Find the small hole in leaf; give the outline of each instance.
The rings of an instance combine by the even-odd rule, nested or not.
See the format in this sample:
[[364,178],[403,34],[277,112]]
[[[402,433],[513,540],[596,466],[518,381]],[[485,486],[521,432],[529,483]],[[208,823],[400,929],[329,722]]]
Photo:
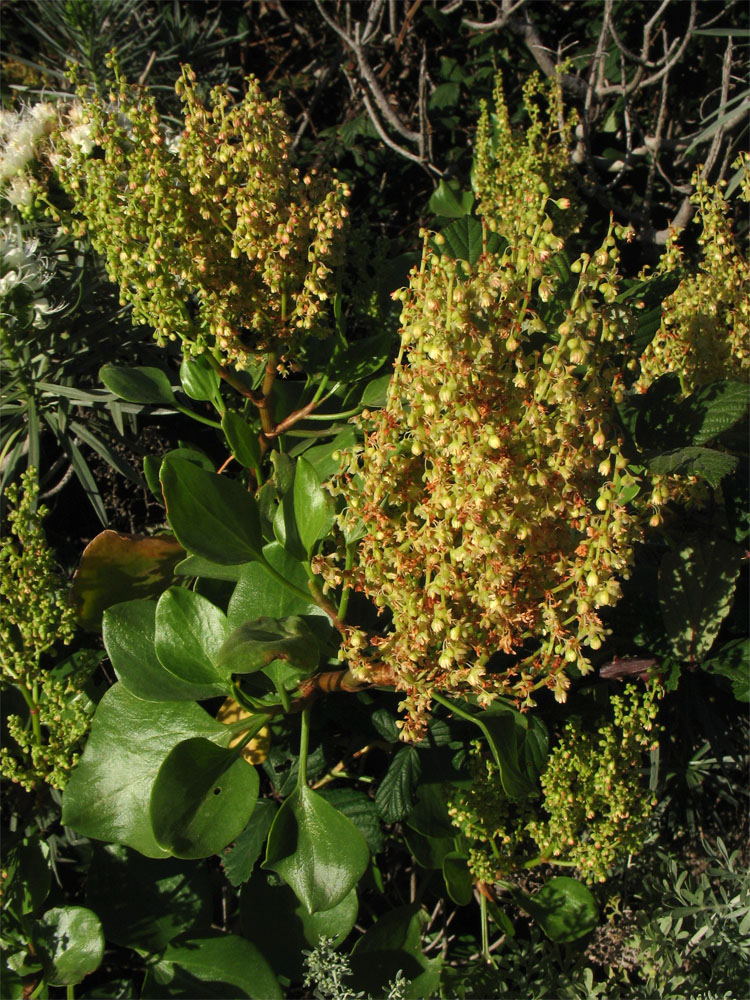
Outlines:
[[221,792],[221,788],[217,786],[213,790],[213,794],[215,795],[219,795]]

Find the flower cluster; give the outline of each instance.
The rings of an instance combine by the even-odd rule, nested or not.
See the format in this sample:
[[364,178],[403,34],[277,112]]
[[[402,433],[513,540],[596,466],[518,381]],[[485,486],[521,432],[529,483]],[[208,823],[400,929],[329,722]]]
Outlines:
[[57,123],[57,111],[51,103],[43,102],[17,112],[0,110],[0,201],[4,201],[23,217],[28,219],[33,214],[42,188],[36,175],[35,169],[41,146]]
[[542,809],[532,800],[512,801],[504,797],[497,766],[477,742],[471,753],[472,778],[468,787],[457,790],[449,806],[452,822],[472,843],[469,865],[475,877],[487,882],[505,878],[515,870],[537,864],[562,862],[576,865],[588,881],[604,881],[606,874],[623,854],[639,850],[655,800],[643,789],[642,756],[655,746],[655,725],[661,688],[652,683],[642,695],[630,684],[622,695],[612,697],[613,721],[592,732],[585,730],[578,719],[569,719],[541,777]]
[[77,658],[70,671],[51,672],[43,661],[57,646],[70,644],[75,631],[75,611],[69,604],[62,582],[57,573],[53,554],[45,541],[42,525],[45,509],[37,506],[38,486],[34,470],[24,473],[20,494],[17,483],[7,488],[4,499],[8,505],[7,524],[0,546],[0,680],[4,689],[14,688],[26,702],[29,714],[24,718],[14,713],[8,716],[8,731],[18,745],[20,754],[4,746],[0,751],[0,774],[30,789],[39,779],[61,788],[76,762],[79,745],[88,728],[91,703],[81,691],[98,658],[97,654],[86,651]]
[[[636,387],[644,392],[654,380],[668,371],[678,374],[683,392],[687,395],[700,386],[722,379],[750,382],[750,261],[742,252],[732,231],[727,204],[720,187],[709,185],[698,171],[694,177],[695,191],[691,199],[696,206],[696,218],[703,228],[698,240],[702,248],[702,259],[696,271],[685,275],[674,292],[664,301],[661,326],[641,358],[641,372]],[[677,234],[673,234],[659,266],[660,273],[682,269],[681,254]],[[744,177],[741,192],[745,201],[750,201],[750,171],[746,155],[742,162]]]
[[[364,531],[356,567],[343,571],[334,557],[317,565],[329,585],[345,582],[392,612],[392,627],[386,634],[368,636],[356,629],[348,633],[342,648],[354,674],[365,681],[377,659],[392,667],[398,688],[405,692],[405,739],[419,736],[435,691],[477,694],[482,705],[501,692],[531,706],[533,691],[544,683],[564,701],[570,666],[585,674],[590,668],[586,649],[599,649],[606,634],[597,610],[618,600],[640,530],[640,519],[626,504],[640,484],[621,449],[613,416],[613,400],[621,397],[619,377],[609,363],[629,319],[617,301],[618,253],[612,232],[596,252],[573,263],[578,280],[556,289],[555,254],[563,245],[543,215],[531,237],[522,236],[502,254],[484,253],[474,266],[433,253],[426,238],[422,263],[402,292],[401,347],[384,410],[362,416],[365,445],[349,455],[338,486],[347,501],[339,522],[349,538]],[[503,668],[487,671],[488,662],[495,651],[507,654]]]
[[176,87],[184,106],[183,130],[175,136],[164,127],[152,96],[121,79],[108,104],[95,100],[83,104],[77,131],[59,136],[61,179],[83,217],[79,232],[88,232],[96,249],[105,256],[109,275],[119,285],[122,301],[133,304],[134,319],[153,325],[159,343],[180,338],[186,351],[196,354],[209,349],[219,361],[245,366],[260,352],[291,353],[305,335],[326,336],[329,331],[326,301],[331,293],[335,266],[340,263],[348,189],[336,179],[327,180],[313,171],[303,176],[291,163],[291,140],[280,101],[263,99],[256,79],[248,77],[245,98],[235,105],[226,88],[215,88],[207,105],[201,101],[194,73],[186,67]]
[[[569,150],[577,118],[574,111],[565,115],[559,78],[543,83],[536,72],[528,78],[523,89],[523,105],[530,123],[525,130],[512,130],[500,75],[497,79],[494,92],[494,112],[492,116],[483,101],[475,142],[476,157],[472,180],[480,204],[479,211],[487,220],[489,228],[512,242],[518,236],[538,224],[540,211],[552,211],[556,230],[565,237],[577,229],[584,214],[573,199],[574,187],[571,177]],[[563,212],[546,202],[546,191],[554,191],[567,210]]]

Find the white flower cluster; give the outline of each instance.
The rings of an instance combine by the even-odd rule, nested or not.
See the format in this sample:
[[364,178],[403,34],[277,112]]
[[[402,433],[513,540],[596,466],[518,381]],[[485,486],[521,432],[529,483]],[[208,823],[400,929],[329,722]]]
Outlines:
[[6,219],[0,229],[0,322],[8,332],[21,332],[30,328],[40,329],[47,325],[49,315],[61,309],[63,305],[53,306],[42,293],[54,276],[54,270],[47,259],[38,253],[39,243],[38,239],[25,239],[19,226],[14,225]]
[[3,193],[12,204],[24,204],[25,193],[27,188],[29,200],[31,195],[28,178],[24,176],[27,165],[35,158],[38,143],[42,138],[50,133],[57,119],[57,113],[54,106],[48,102],[43,102],[17,112],[0,111],[0,185],[9,184],[8,190]]

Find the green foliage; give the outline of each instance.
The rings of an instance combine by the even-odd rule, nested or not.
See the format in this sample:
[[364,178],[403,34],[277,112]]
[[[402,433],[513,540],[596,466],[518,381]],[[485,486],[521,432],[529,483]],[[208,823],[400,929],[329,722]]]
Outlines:
[[5,746],[0,750],[0,766],[3,776],[31,790],[40,780],[61,789],[78,760],[81,744],[88,729],[93,704],[83,689],[100,657],[84,649],[55,665],[49,661],[56,648],[70,645],[75,635],[75,611],[68,601],[65,587],[58,574],[53,553],[46,543],[42,523],[47,509],[37,506],[38,486],[33,468],[23,475],[20,489],[16,483],[6,489],[4,496],[7,527],[0,545],[0,594],[3,598],[0,616],[0,660],[2,686],[6,693],[12,689],[21,695],[26,710],[21,714],[8,714],[7,726],[16,748]]

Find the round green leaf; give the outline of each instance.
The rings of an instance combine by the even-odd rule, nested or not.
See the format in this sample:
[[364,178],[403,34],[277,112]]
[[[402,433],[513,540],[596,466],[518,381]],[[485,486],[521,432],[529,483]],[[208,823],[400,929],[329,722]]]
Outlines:
[[573,878],[561,876],[550,880],[537,892],[530,896],[518,893],[514,897],[519,906],[532,916],[551,940],[561,943],[574,941],[590,933],[595,929],[598,919],[598,909],[595,898],[587,887]]
[[129,845],[148,857],[165,857],[166,853],[154,838],[149,815],[149,805],[153,783],[165,759],[177,744],[192,737],[202,736],[224,744],[231,737],[227,728],[213,719],[198,705],[185,702],[153,702],[136,699],[119,682],[104,694],[95,714],[87,746],[63,793],[62,821],[83,836]]
[[369,853],[366,842],[354,824],[319,795],[303,784],[288,797],[275,817],[268,839],[266,858],[262,867],[272,869],[283,878],[311,913],[330,909],[340,903],[355,886],[368,867]]
[[262,539],[258,509],[255,500],[239,483],[199,468],[192,463],[178,458],[166,458],[162,465],[160,476],[169,522],[180,543],[191,552],[218,563],[231,565],[261,558]]
[[207,692],[197,698],[227,693],[225,675],[216,668],[217,655],[230,631],[229,623],[222,611],[201,595],[183,588],[170,588],[160,598],[156,609],[154,646],[159,661],[170,673],[191,684],[205,686]]
[[139,404],[153,404],[173,406],[176,401],[168,378],[162,370],[151,367],[128,367],[109,363],[103,366],[99,371],[100,378],[107,389],[128,402]]
[[150,999],[199,997],[217,1000],[281,1000],[282,993],[277,980],[266,960],[252,943],[239,936],[228,934],[217,937],[181,941],[177,947],[170,944],[157,964],[150,969],[146,977],[141,995]]
[[154,645],[157,602],[145,600],[135,600],[116,605],[103,613],[103,635],[106,650],[120,682],[136,698],[152,702],[193,701],[209,697],[218,692],[204,685],[193,684],[179,678],[165,668],[157,657]]
[[259,780],[256,770],[234,751],[220,748],[204,738],[196,737],[179,743],[164,760],[154,782],[150,804],[150,817],[155,839],[161,847],[177,857],[191,859],[205,857],[219,852],[242,831],[250,818],[258,796]]
[[[228,607],[228,615],[231,626],[235,626],[263,617],[284,618],[292,615],[317,616],[324,619],[326,633],[330,632],[329,619],[325,612],[311,600],[307,602],[269,573],[262,562],[253,562],[243,568]],[[265,561],[299,591],[307,592],[307,575],[302,564],[291,556],[277,541],[264,546],[262,553]]]
[[99,919],[91,910],[78,906],[68,906],[48,910],[41,919],[34,923],[32,933],[35,950],[42,963],[45,978],[50,985],[65,986],[78,984],[90,973],[97,969],[102,960],[104,948],[104,937]]
[[229,674],[240,673],[251,673],[262,669],[276,660],[282,660],[290,664],[298,674],[306,675],[312,673],[318,665],[320,653],[316,638],[310,631],[302,617],[293,616],[283,619],[275,619],[264,617],[252,622],[247,622],[233,630],[217,654],[216,662],[220,669]]
[[212,401],[218,393],[221,378],[204,357],[189,357],[185,356],[181,364],[180,371],[180,378],[183,389],[190,398],[199,401]]

